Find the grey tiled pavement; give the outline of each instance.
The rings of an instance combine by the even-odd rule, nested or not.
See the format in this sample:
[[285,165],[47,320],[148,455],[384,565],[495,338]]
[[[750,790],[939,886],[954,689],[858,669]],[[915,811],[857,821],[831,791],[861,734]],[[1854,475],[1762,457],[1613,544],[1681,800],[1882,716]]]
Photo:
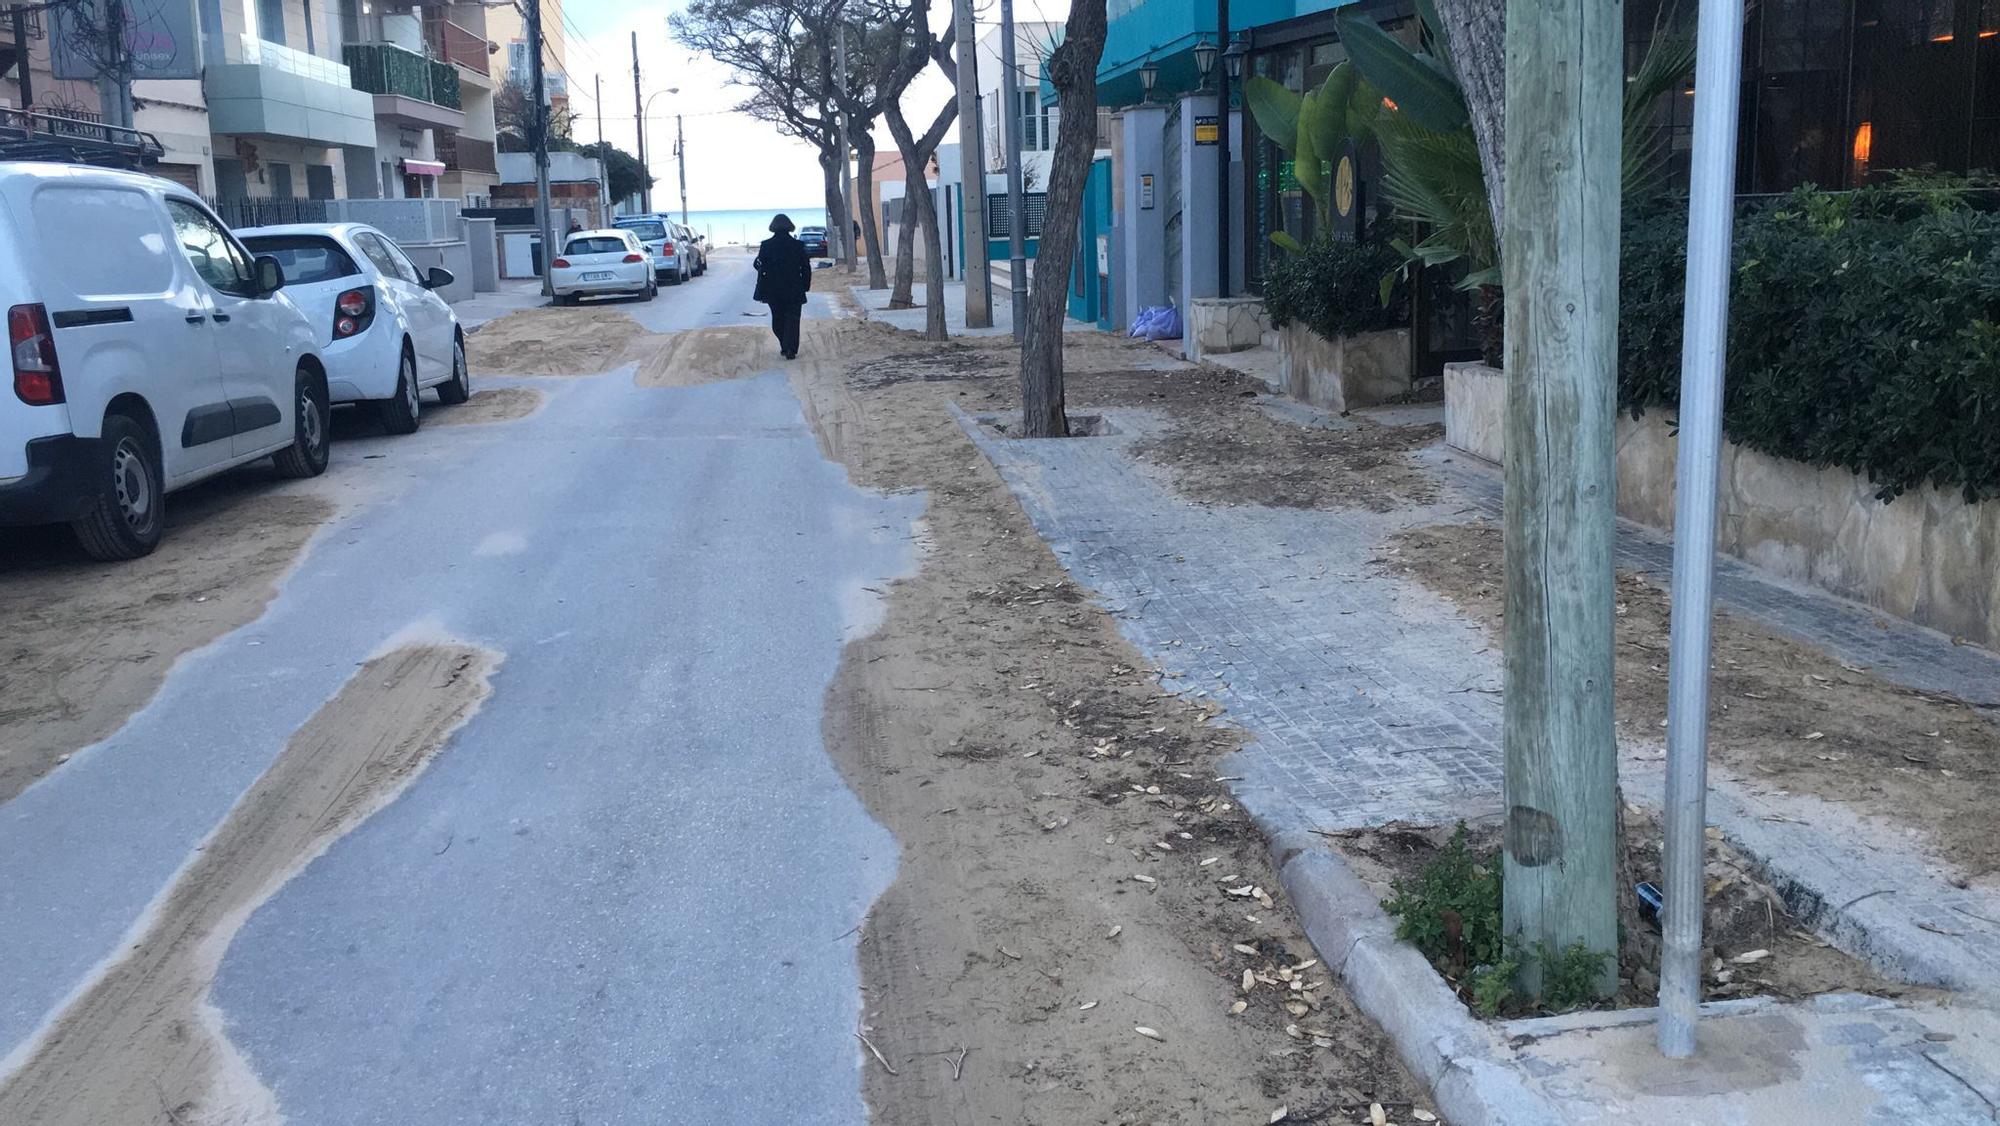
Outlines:
[[1499,786],[1498,660],[1481,628],[1369,565],[1384,539],[1403,527],[1449,518],[1450,505],[1385,514],[1196,506],[1180,498],[1125,449],[1160,422],[1146,411],[1111,412],[1117,433],[1103,438],[1044,441],[1009,440],[964,415],[960,419],[1019,495],[1038,530],[1079,581],[1097,590],[1128,636],[1166,671],[1166,689],[1216,700],[1255,738],[1255,752],[1232,760],[1243,802],[1274,828],[1331,828],[1466,815],[1496,805]]
[[[1151,411],[1106,410],[1113,434],[1086,439],[1016,440],[961,413],[960,422],[1010,485],[1041,534],[1078,582],[1095,589],[1128,638],[1165,672],[1165,688],[1218,701],[1252,741],[1225,766],[1244,805],[1271,834],[1372,825],[1398,819],[1433,822],[1497,813],[1500,801],[1500,655],[1484,630],[1436,594],[1379,566],[1387,539],[1404,527],[1498,514],[1499,476],[1439,446],[1424,452],[1443,485],[1438,503],[1386,513],[1196,506],[1171,490],[1162,471],[1131,456],[1130,445],[1163,424]],[[1846,810],[1712,770],[1709,822],[1762,863],[1800,917],[1895,977],[1994,995],[2000,892],[1964,885],[1914,848],[1902,829],[1864,826]],[[1827,595],[1782,585],[1741,564],[1724,562],[1717,585],[1721,605],[1910,685],[1991,703],[2000,691],[2000,663],[1990,654]],[[1666,574],[1671,550],[1657,536],[1625,523],[1618,544],[1620,566]],[[1627,756],[1620,769],[1629,798],[1657,805],[1661,778],[1657,756]],[[1267,405],[1276,416],[1301,425],[1350,426],[1359,424],[1275,400]],[[1396,422],[1426,421],[1411,407]]]

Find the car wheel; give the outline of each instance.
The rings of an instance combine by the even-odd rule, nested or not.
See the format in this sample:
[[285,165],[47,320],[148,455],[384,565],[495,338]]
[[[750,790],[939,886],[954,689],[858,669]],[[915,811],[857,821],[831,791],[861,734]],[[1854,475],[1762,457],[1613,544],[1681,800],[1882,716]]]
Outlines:
[[152,552],[162,537],[164,522],[164,485],[152,433],[144,424],[124,414],[113,413],[105,418],[99,445],[100,459],[94,473],[95,502],[90,512],[72,523],[72,528],[85,552],[99,561],[118,561],[139,558]]
[[295,374],[297,401],[295,412],[295,440],[292,446],[278,452],[274,457],[274,464],[281,475],[296,478],[316,477],[326,470],[330,459],[330,407],[328,393],[323,379],[302,365]]
[[421,424],[420,394],[412,352],[406,346],[401,355],[395,392],[390,399],[377,401],[375,405],[377,416],[385,430],[392,434],[403,435],[415,432]]
[[456,337],[453,346],[453,371],[451,379],[438,387],[440,402],[449,405],[464,404],[471,396],[469,368],[466,360],[463,337]]

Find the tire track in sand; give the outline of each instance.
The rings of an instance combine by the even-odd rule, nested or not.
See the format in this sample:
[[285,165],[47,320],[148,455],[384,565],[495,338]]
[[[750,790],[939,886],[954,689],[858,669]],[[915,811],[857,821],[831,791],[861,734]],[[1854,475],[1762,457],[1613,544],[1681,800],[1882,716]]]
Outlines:
[[208,1001],[209,988],[234,936],[253,911],[341,837],[396,798],[486,698],[499,654],[459,643],[408,644],[369,661],[303,726],[151,908],[132,947],[68,1003],[62,1013],[0,1068],[0,1122],[68,1126],[166,1122],[172,1126],[259,1126],[283,1121],[275,1100],[222,1031],[222,1014]]

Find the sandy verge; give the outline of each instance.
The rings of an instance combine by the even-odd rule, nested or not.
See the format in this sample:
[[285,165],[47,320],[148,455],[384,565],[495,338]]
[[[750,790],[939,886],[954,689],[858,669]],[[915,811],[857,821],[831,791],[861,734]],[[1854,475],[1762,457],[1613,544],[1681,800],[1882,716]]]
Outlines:
[[257,618],[313,533],[334,515],[335,506],[321,497],[295,491],[275,491],[268,476],[253,471],[228,476],[169,497],[167,533],[157,552],[141,560],[107,565],[84,559],[66,528],[22,529],[0,549],[0,804],[14,797],[76,751],[108,736],[153,696],[176,659]]
[[[2000,802],[2000,727],[1970,705],[1951,697],[1903,688],[1810,646],[1719,609],[1715,622],[1710,747],[1713,762],[1754,790],[1782,790],[1846,804],[1857,813],[1884,818],[1898,831],[1918,832],[1936,854],[1972,879],[2000,872],[2000,836],[1993,833],[1993,811]],[[1489,522],[1416,528],[1397,537],[1376,562],[1396,574],[1408,575],[1464,607],[1498,634],[1502,613],[1501,529]],[[1664,740],[1670,605],[1665,592],[1640,576],[1621,572],[1617,583],[1616,690],[1618,719],[1628,741],[1656,747]]]
[[476,391],[464,404],[428,408],[423,417],[424,424],[443,427],[490,424],[515,421],[532,415],[546,403],[546,395],[538,389],[522,387],[503,387]]
[[640,387],[684,387],[742,378],[786,366],[771,332],[766,327],[744,325],[686,330],[661,337],[641,337],[636,340],[630,354],[639,364],[635,382]]
[[[864,1090],[878,1123],[1266,1122],[1281,1105],[1298,1121],[1365,1122],[1373,1100],[1402,1122],[1422,1089],[1325,971],[1283,898],[1259,900],[1278,886],[1259,834],[1216,776],[1215,761],[1239,744],[1237,734],[1208,725],[1209,712],[1163,695],[1139,658],[1045,548],[1006,487],[945,410],[951,397],[979,398],[1013,378],[1006,348],[934,345],[862,322],[811,322],[792,382],[824,448],[867,488],[925,490],[930,548],[917,575],[888,587],[883,628],[848,647],[827,697],[826,742],[848,780],[903,847],[898,879],[875,905],[862,933]],[[957,375],[938,379],[929,352]]]
[[467,360],[474,373],[556,376],[592,375],[617,367],[633,342],[652,335],[617,307],[589,306],[580,308],[544,307],[517,310],[483,325],[466,338]]
[[0,1088],[0,1122],[71,1126],[164,1122],[174,1126],[248,1126],[283,1121],[274,1098],[223,1034],[221,1016],[207,1000],[208,989],[234,935],[255,909],[334,842],[400,793],[484,700],[498,655],[464,645],[434,644],[401,648],[367,663],[295,736],[163,894],[125,957],[70,1003]]

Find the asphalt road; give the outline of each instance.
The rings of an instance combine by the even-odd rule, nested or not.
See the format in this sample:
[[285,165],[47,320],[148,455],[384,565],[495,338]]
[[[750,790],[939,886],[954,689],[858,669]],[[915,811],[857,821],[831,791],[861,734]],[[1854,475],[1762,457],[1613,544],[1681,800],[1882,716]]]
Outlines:
[[[844,638],[870,627],[874,586],[912,566],[918,499],[865,494],[822,456],[781,373],[684,389],[637,389],[627,368],[591,378],[535,381],[551,398],[526,420],[341,442],[332,472],[374,474],[372,496],[322,532],[261,619],[182,661],[145,711],[0,810],[0,1057],[18,1048],[126,941],[152,902],[294,732],[370,657],[401,637],[457,637],[503,654],[491,698],[409,790],[337,843],[252,914],[224,958],[212,995],[231,1037],[294,1126],[329,1124],[807,1123],[862,1122],[854,929],[897,866],[896,842],[866,816],[822,752],[820,705]],[[654,331],[749,323],[747,259],[737,257],[629,312]]]

